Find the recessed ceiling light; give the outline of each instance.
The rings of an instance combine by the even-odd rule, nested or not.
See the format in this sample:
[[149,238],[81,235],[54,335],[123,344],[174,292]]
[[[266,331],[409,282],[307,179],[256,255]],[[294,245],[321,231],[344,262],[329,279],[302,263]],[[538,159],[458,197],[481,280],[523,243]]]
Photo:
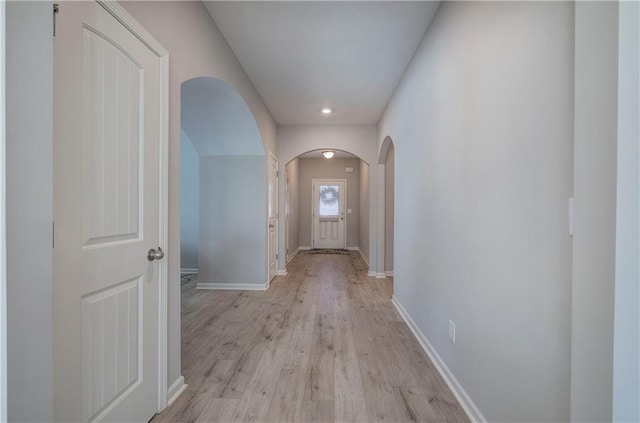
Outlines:
[[326,159],[330,159],[334,156],[335,152],[333,151],[323,151],[322,154]]
[[332,113],[332,109],[328,107],[325,107],[321,109],[322,114],[323,114],[327,115]]

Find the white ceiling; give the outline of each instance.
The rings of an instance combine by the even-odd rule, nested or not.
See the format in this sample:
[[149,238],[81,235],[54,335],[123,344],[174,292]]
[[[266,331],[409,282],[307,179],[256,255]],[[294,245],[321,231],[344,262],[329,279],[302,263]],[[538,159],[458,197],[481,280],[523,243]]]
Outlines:
[[[220,2],[205,1],[205,5],[277,122],[283,125],[308,124],[376,124],[437,10],[439,2],[421,1],[264,1],[255,2],[235,1]],[[322,106],[331,106],[335,111],[329,117],[319,113]]]

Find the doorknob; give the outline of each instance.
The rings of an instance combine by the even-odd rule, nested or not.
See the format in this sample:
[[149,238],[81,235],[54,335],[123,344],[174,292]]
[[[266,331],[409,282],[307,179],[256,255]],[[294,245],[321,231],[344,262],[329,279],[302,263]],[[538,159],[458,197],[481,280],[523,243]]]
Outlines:
[[272,224],[268,224],[270,225],[267,227],[272,228],[274,228],[276,226]]
[[164,253],[160,247],[159,246],[157,251],[154,249],[150,249],[148,252],[147,259],[150,261],[159,260],[163,258],[164,257]]

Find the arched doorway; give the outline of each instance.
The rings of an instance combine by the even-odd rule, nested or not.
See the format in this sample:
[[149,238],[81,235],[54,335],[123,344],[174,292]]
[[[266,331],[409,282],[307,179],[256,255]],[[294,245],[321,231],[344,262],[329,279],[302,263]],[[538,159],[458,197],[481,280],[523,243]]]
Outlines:
[[[370,214],[369,191],[370,184],[369,175],[369,164],[351,152],[335,149],[315,149],[298,155],[284,165],[284,205],[285,251],[287,264],[298,251],[316,248],[342,248],[359,252],[368,266],[369,260],[369,230]],[[320,243],[323,233],[328,233],[333,231],[323,229],[318,207],[322,207],[321,190],[323,185],[335,191],[335,201],[330,205],[336,209],[335,219],[328,217],[328,221],[334,220],[337,227],[334,236],[342,230],[343,237],[334,245],[330,239],[330,246]],[[329,159],[325,158],[322,153],[327,150],[333,151],[334,155]]]
[[[285,165],[300,156],[310,151],[321,150],[329,150],[346,151],[356,156],[367,164],[369,185],[368,189],[369,197],[368,202],[369,218],[367,243],[369,252],[367,259],[369,276],[375,276],[380,263],[377,258],[378,252],[378,246],[377,237],[380,232],[377,227],[378,223],[378,171],[381,166],[377,165],[378,153],[375,140],[379,136],[375,125],[356,126],[350,125],[326,125],[312,126],[283,126],[278,128],[278,150],[281,176],[285,174]],[[285,231],[281,230],[280,237],[279,272],[286,275]],[[280,177],[279,181],[280,187],[279,192],[285,193],[285,177]],[[280,213],[279,221],[281,229],[285,227],[284,213]],[[281,195],[280,209],[284,211],[284,203],[285,195]]]
[[384,165],[384,183],[380,190],[384,192],[384,242],[384,272],[387,277],[393,278],[394,272],[394,216],[395,194],[395,148],[391,137],[387,136],[383,141],[380,151],[379,160],[379,164]]
[[266,235],[265,231],[266,163],[264,147],[254,118],[243,98],[226,82],[211,77],[197,77],[181,83],[181,270],[186,273],[197,273],[197,287],[213,289],[264,289],[266,285]]

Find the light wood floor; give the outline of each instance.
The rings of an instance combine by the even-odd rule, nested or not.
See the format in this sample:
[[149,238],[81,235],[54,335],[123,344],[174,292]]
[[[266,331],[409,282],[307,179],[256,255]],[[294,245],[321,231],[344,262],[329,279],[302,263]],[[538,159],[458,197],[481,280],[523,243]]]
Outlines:
[[289,276],[275,278],[267,292],[195,290],[192,283],[182,286],[182,352],[183,374],[189,387],[168,409],[153,419],[154,423],[169,422],[468,422],[467,417],[430,361],[391,304],[391,281],[366,277],[366,264],[356,252],[346,255],[329,255],[300,252],[288,266]]

